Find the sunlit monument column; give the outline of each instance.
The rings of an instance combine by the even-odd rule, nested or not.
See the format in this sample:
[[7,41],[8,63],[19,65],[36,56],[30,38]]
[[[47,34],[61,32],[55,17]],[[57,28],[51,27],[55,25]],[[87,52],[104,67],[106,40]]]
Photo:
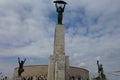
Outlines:
[[69,80],[69,57],[67,56],[65,56],[65,43],[64,34],[65,36],[64,31],[64,25],[62,23],[63,14],[66,3],[67,4],[66,2],[61,0],[56,0],[58,1],[54,1],[56,8],[56,10],[58,14],[58,20],[57,24],[55,28],[54,44],[54,54],[50,56],[49,60],[48,71],[48,80]]

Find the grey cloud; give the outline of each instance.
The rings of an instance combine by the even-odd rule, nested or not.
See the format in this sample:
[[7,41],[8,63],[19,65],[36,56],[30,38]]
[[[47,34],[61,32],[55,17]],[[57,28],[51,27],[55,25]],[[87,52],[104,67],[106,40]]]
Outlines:
[[[66,33],[65,32],[66,44],[65,42],[66,50],[66,54],[70,56],[70,63],[71,65],[80,66],[89,70],[91,74],[96,74],[95,71],[97,70],[96,61],[98,59],[104,64],[104,68],[106,73],[111,71],[113,69],[119,69],[120,66],[118,64],[120,59],[119,54],[120,44],[120,34],[119,36],[120,30],[119,26],[120,28],[119,20],[120,22],[119,12],[120,14],[119,7],[119,0],[106,0],[102,1],[90,0],[65,0],[69,3],[68,4],[65,11],[64,17],[64,21]],[[0,54],[0,58],[5,57],[10,58],[8,57],[18,56],[31,57],[31,56],[39,58],[41,57],[44,58],[48,58],[49,54],[53,54],[54,30],[55,26],[55,22],[50,19],[49,16],[51,17],[51,13],[55,12],[56,14],[54,5],[52,1],[46,0],[33,0],[35,1],[29,0],[22,1],[20,0],[13,0],[9,1],[5,0],[1,0],[0,3]],[[3,62],[1,62],[3,65],[2,67],[6,66],[7,64],[3,59]],[[31,65],[33,63],[36,61],[31,61]],[[17,65],[15,65],[11,67],[15,67]],[[111,76],[107,74],[107,76],[109,76],[110,77]],[[111,79],[115,80],[115,78]],[[6,64],[2,63],[5,62]]]

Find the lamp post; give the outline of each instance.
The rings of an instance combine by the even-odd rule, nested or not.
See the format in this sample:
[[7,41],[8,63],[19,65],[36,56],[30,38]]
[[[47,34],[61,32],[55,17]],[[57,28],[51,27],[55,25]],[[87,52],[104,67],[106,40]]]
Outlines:
[[54,1],[56,7],[56,11],[58,14],[58,24],[62,24],[63,14],[65,7],[67,3],[65,1],[61,0],[58,0]]

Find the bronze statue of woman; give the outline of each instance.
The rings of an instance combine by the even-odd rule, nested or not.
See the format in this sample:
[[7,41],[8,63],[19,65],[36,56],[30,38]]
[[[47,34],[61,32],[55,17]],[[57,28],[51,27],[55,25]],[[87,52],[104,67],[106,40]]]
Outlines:
[[19,56],[18,58],[19,67],[18,72],[18,76],[21,76],[21,73],[24,72],[23,66],[26,60],[25,58],[24,61],[22,59],[21,62]]
[[58,7],[56,2],[55,7],[56,5],[56,10],[58,14],[58,24],[62,24],[63,15],[64,9],[66,4],[65,3],[63,7],[60,6]]

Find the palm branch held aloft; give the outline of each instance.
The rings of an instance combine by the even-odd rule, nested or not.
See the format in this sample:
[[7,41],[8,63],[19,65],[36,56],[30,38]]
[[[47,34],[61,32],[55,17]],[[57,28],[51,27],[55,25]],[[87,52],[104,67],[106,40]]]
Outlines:
[[21,76],[21,73],[24,72],[23,66],[26,60],[26,57],[25,59],[20,61],[20,58],[18,57],[19,68],[18,71],[18,76]]

